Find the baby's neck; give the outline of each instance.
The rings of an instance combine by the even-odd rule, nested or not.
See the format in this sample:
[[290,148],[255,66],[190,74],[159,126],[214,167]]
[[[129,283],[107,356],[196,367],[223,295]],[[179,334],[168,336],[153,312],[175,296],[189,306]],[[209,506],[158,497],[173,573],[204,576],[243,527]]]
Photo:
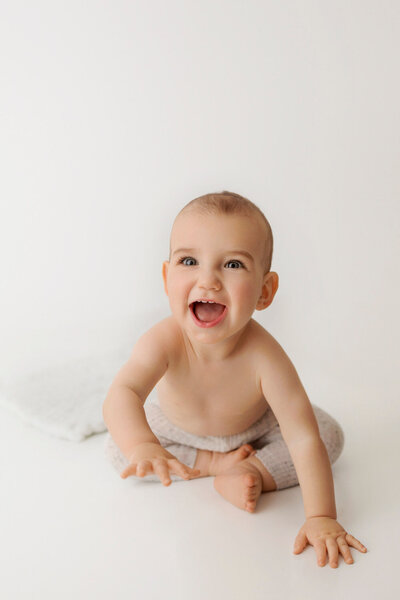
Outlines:
[[249,328],[249,323],[243,329],[228,338],[215,343],[203,343],[187,335],[186,331],[182,331],[183,338],[188,352],[195,357],[195,359],[204,364],[222,362],[231,358],[237,353],[242,346],[246,337],[247,332]]

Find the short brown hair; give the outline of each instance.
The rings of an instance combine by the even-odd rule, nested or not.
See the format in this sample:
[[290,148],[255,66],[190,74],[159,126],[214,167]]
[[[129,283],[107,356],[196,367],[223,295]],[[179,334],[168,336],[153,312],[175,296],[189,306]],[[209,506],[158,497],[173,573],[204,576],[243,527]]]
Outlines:
[[257,205],[248,199],[238,194],[226,190],[221,192],[208,194],[195,198],[185,205],[178,214],[176,218],[182,213],[192,209],[198,211],[203,214],[238,214],[248,216],[256,216],[263,222],[266,228],[264,242],[264,253],[265,273],[270,272],[273,250],[273,236],[271,227],[264,214]]

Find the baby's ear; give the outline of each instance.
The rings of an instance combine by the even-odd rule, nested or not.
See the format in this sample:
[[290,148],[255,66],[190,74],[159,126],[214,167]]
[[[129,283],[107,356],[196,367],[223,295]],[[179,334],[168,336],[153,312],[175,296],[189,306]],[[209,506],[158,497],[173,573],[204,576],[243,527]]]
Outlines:
[[277,290],[279,286],[279,275],[275,272],[269,272],[265,277],[262,288],[262,293],[257,302],[256,307],[257,310],[262,310],[268,307],[272,302]]
[[167,278],[169,263],[169,261],[164,261],[162,267],[162,274],[164,283],[164,287],[166,295],[168,296],[167,282]]

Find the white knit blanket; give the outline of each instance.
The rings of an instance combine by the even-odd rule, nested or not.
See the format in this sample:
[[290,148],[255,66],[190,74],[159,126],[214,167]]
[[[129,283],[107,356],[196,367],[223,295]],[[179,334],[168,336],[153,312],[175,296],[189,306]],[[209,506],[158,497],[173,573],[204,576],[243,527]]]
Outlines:
[[[164,309],[160,307],[149,307],[147,311],[137,312],[125,320],[121,329],[119,346],[104,353],[66,361],[58,366],[45,366],[34,372],[26,373],[5,382],[0,380],[0,405],[13,412],[26,422],[49,434],[67,440],[79,442],[92,435],[104,432],[106,428],[102,416],[102,406],[109,388],[117,373],[130,356],[134,345],[139,337],[154,324],[167,316]],[[152,390],[145,402],[151,402],[157,394]]]
[[22,377],[10,383],[0,386],[0,405],[12,411],[26,422],[49,434],[68,440],[78,442],[93,434],[104,432],[106,428],[102,416],[102,406],[109,388],[116,374],[129,357],[126,348],[109,354],[70,361],[61,366],[46,368]]

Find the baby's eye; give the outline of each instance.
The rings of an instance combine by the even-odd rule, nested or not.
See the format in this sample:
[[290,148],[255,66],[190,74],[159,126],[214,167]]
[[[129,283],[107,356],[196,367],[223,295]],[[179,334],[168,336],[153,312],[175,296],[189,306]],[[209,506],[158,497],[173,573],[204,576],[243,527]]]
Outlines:
[[225,263],[228,265],[236,265],[231,268],[239,268],[243,267],[243,263],[241,263],[241,261],[236,260],[232,260]]
[[[187,266],[193,266],[195,262],[196,262],[194,258],[190,257],[185,257],[179,260],[179,264],[183,264]],[[193,261],[190,263],[184,261],[186,261]]]

